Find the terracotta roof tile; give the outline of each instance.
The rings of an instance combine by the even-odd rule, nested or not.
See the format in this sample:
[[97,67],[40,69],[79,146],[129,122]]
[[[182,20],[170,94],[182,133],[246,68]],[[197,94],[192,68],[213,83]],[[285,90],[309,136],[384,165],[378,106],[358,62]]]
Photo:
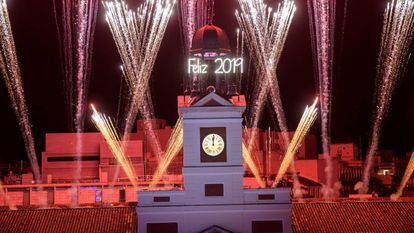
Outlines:
[[[369,201],[344,201],[342,202],[321,202],[293,203],[292,227],[294,232],[410,232],[414,232],[414,202]],[[94,208],[52,209],[24,210],[10,211],[0,210],[0,232],[46,232],[136,232],[137,226],[135,207],[100,207]]]
[[135,208],[133,207],[113,207],[111,208],[84,208],[62,209],[48,209],[30,210],[0,211],[0,231],[17,233],[22,232],[40,232],[44,233],[51,232],[74,232],[72,233],[81,232],[136,232],[137,226]]
[[293,206],[292,227],[294,232],[414,232],[414,202],[395,202],[388,201],[384,202],[351,202],[331,203],[327,202],[315,203],[294,203]]

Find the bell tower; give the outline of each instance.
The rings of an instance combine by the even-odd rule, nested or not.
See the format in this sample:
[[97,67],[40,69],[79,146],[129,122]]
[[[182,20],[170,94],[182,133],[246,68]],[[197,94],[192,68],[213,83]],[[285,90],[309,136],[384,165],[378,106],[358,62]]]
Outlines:
[[219,203],[226,204],[243,203],[242,198],[243,176],[244,170],[242,156],[242,114],[245,109],[244,100],[235,104],[215,93],[216,92],[212,92],[191,105],[187,107],[180,107],[179,111],[183,119],[184,147],[183,173],[185,190],[189,192],[189,200],[194,203],[207,204]]
[[[212,65],[218,60],[226,60],[231,66],[233,59],[226,57],[231,52],[227,36],[224,31],[210,23],[196,31],[194,37],[190,57],[197,60],[196,71],[201,67],[203,72],[195,72],[188,76],[189,82],[185,82],[186,90],[183,96],[178,96],[178,110],[183,122],[183,165],[182,172],[184,181],[183,188],[164,191],[138,191],[138,205],[137,209],[138,227],[138,232],[156,233],[163,232],[175,233],[212,232],[241,232],[252,233],[275,232],[291,232],[291,205],[289,188],[265,189],[248,189],[243,186],[244,169],[242,151],[242,115],[246,106],[245,97],[234,92],[232,77],[234,73],[229,72],[219,73],[208,71],[204,72],[204,68]],[[192,91],[187,91],[190,86]]]

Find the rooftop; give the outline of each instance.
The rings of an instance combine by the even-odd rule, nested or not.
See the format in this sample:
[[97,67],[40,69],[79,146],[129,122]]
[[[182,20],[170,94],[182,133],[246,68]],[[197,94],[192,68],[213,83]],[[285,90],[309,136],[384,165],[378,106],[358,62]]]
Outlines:
[[44,209],[8,211],[4,210],[0,211],[0,227],[3,232],[40,232],[44,233],[51,232],[108,232],[136,232],[137,226],[136,216],[134,207],[111,207],[105,208],[101,207],[99,208],[82,208],[60,209]]
[[[293,203],[293,232],[414,232],[414,201],[401,201],[395,202],[382,199],[375,199],[371,201],[358,201],[347,199],[343,199],[335,202],[321,202],[317,201],[300,203],[297,202]],[[9,211],[4,210],[0,211],[1,219],[5,221],[0,221],[0,228],[8,232],[136,232],[137,226],[135,207],[96,207],[92,208],[52,209],[25,210]]]
[[414,232],[414,202],[410,201],[402,201],[398,202],[377,200],[369,201],[352,201],[348,199],[340,202],[319,202],[293,203],[293,217],[292,215],[293,232]]

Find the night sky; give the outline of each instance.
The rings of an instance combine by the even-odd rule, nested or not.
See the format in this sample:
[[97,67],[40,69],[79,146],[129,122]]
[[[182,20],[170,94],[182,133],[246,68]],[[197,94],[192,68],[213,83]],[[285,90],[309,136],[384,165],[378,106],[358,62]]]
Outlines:
[[[344,0],[337,0],[337,33],[335,47],[335,71],[333,79],[332,120],[332,141],[348,139],[366,145],[371,124],[377,55],[379,47],[383,13],[387,0],[349,0],[343,38],[341,30],[343,24]],[[45,133],[68,132],[64,102],[63,79],[60,63],[59,47],[52,0],[33,1],[23,0],[8,0],[10,17],[23,79],[27,102],[33,127],[38,158],[44,149]],[[306,104],[310,104],[316,94],[313,66],[307,7],[305,0],[296,0],[297,10],[281,58],[278,74],[283,102],[289,128],[294,130]],[[183,50],[178,22],[178,13],[174,11],[159,53],[151,81],[151,85],[157,117],[166,119],[171,125],[177,119],[176,96],[182,93],[182,78],[185,70]],[[89,102],[95,103],[101,111],[115,117],[118,102],[120,78],[120,59],[104,16],[104,9],[100,3],[95,35],[91,79],[89,91]],[[380,148],[389,148],[401,153],[412,149],[414,144],[414,62],[410,61],[405,75],[401,79],[394,96],[390,113],[385,121]],[[0,83],[1,129],[2,139],[0,143],[1,153],[0,162],[11,162],[26,158],[22,137],[10,103],[6,88],[2,79]],[[237,23],[233,13],[238,6],[237,0],[216,0],[214,24],[224,29],[228,34],[234,48]],[[268,115],[263,122],[263,127],[274,126]],[[96,131],[87,117],[86,131]],[[319,122],[313,128],[312,133],[319,134]],[[141,0],[128,0],[134,8]],[[267,1],[273,4],[280,1]]]

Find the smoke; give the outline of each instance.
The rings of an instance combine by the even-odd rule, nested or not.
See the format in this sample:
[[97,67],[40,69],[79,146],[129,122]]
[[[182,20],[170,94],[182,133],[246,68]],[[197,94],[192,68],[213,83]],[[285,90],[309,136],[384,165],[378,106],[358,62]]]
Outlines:
[[342,189],[342,185],[339,181],[334,183],[332,188],[329,187],[325,185],[322,185],[322,187],[321,191],[324,199],[330,201],[334,199],[335,198],[340,197],[340,192]]
[[358,191],[359,194],[366,194],[368,191],[368,185],[365,185],[365,183],[361,181],[360,181],[356,183],[354,187],[355,192],[356,191]]

